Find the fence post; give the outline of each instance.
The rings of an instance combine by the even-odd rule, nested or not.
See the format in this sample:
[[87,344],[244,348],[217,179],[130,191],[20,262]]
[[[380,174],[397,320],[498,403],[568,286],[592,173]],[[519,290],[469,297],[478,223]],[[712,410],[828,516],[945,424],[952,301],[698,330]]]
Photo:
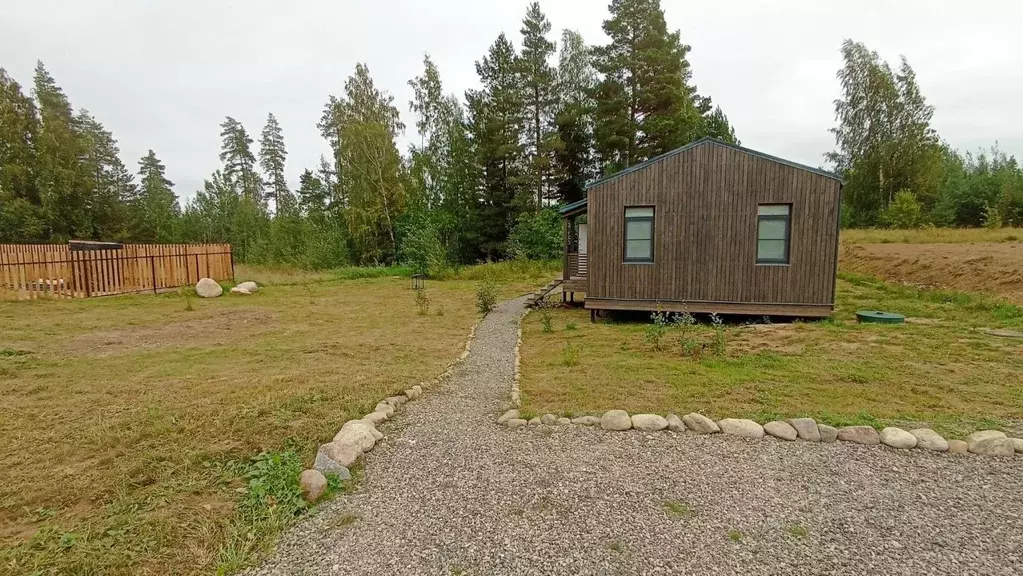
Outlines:
[[85,262],[84,267],[84,279],[86,291],[86,298],[91,297],[91,283],[89,270],[90,268],[89,261],[87,258],[83,259],[81,254],[79,257],[79,263]]
[[235,272],[235,268],[234,264],[233,251],[232,247],[228,244],[228,252],[230,257],[231,273],[231,279],[232,283],[236,283]]
[[151,255],[150,254],[151,272],[152,279],[153,285],[153,290],[154,294],[157,294],[157,286],[155,268],[155,256]]

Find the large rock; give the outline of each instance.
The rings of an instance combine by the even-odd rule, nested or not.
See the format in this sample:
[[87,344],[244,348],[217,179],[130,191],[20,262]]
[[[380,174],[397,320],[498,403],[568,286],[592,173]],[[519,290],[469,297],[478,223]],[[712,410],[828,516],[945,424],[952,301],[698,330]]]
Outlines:
[[326,476],[332,474],[336,475],[343,480],[351,480],[351,475],[350,470],[339,463],[334,461],[324,452],[323,448],[331,444],[321,445],[321,449],[317,453],[314,463],[313,468],[318,470]]
[[231,294],[246,295],[251,295],[251,292],[242,288],[238,286],[236,286],[231,288],[230,292]]
[[567,425],[571,424],[571,419],[570,419],[566,417],[559,417],[556,422],[556,424],[561,425]]
[[584,416],[575,418],[571,420],[571,423],[576,424],[588,426],[594,426],[600,424],[600,418],[595,416],[587,415],[589,416]]
[[371,422],[375,425],[379,424],[384,421],[388,418],[387,414],[383,412],[373,412],[364,416],[363,415],[363,420]]
[[527,421],[524,419],[518,418],[514,418],[506,421],[506,425],[511,429],[521,428],[527,425]]
[[1023,439],[1017,438],[1009,438],[1010,442],[1011,442],[1016,453],[1023,453]]
[[916,447],[920,449],[933,451],[944,452],[949,450],[949,443],[941,436],[931,429],[922,428],[908,431],[917,439]]
[[793,441],[798,437],[798,433],[796,429],[788,423],[783,421],[773,421],[763,425],[764,432],[774,437],[784,440]]
[[715,422],[699,413],[691,413],[681,417],[687,428],[698,434],[703,434],[716,433],[720,431],[719,426]]
[[390,404],[396,408],[403,406],[408,401],[408,397],[403,394],[389,397],[384,399],[383,402]]
[[837,429],[831,426],[823,424],[818,424],[818,429],[820,436],[820,441],[826,443],[832,443],[836,441],[838,433]]
[[321,445],[318,455],[321,452],[332,461],[346,468],[350,468],[362,453],[361,448],[355,444],[336,442],[332,442],[327,444]]
[[389,417],[393,415],[395,411],[395,407],[391,404],[386,402],[380,402],[374,407],[374,412],[381,412],[385,414]]
[[875,445],[880,443],[880,439],[876,430],[870,426],[847,426],[837,430],[837,439],[850,442],[867,445]]
[[970,446],[968,440],[967,442],[971,453],[982,455],[992,456],[1009,457],[1013,456],[1015,451],[1013,442],[1008,437],[990,437],[979,441]]
[[202,278],[196,284],[195,288],[197,295],[203,298],[213,298],[221,296],[223,292],[223,288],[214,280],[210,278]]
[[966,442],[962,440],[952,439],[954,440],[948,440],[948,452],[954,454],[968,454],[968,446]]
[[762,438],[764,435],[764,427],[754,421],[747,419],[741,419],[727,418],[718,421],[717,424],[721,432],[725,434],[751,438]]
[[541,423],[550,426],[557,425],[557,421],[558,417],[552,414],[548,413],[541,416]]
[[310,503],[314,502],[325,492],[327,485],[327,480],[323,473],[314,469],[310,469],[302,472],[299,478],[299,484],[304,498]]
[[630,429],[632,426],[632,421],[628,413],[623,410],[609,410],[600,418],[600,425],[602,429],[612,431],[621,431]]
[[797,431],[797,437],[803,440],[814,442],[821,442],[821,434],[818,425],[814,419],[810,418],[793,418],[788,423]]
[[252,281],[248,281],[240,283],[237,287],[251,294],[256,293],[259,289],[258,285]]
[[332,442],[343,444],[347,443],[356,446],[364,452],[371,450],[376,443],[378,431],[377,433],[373,424],[363,420],[351,420],[345,424],[339,432],[334,437]]
[[675,432],[683,432],[687,429],[684,423],[676,414],[669,414],[666,418],[668,425],[668,429]]
[[1008,436],[1003,432],[995,430],[983,430],[972,433],[964,439],[968,447],[970,452],[975,452],[974,447],[980,442],[992,439],[1004,439]]
[[542,424],[541,418],[539,417],[535,417],[531,419],[530,419],[528,423],[529,425],[534,426],[538,426]]
[[509,410],[503,414],[497,419],[497,423],[501,424],[513,419],[518,419],[520,415],[519,410],[513,409]]
[[636,414],[631,417],[632,428],[642,431],[659,431],[668,427],[668,421],[663,417],[656,414]]
[[912,434],[900,428],[894,427],[885,427],[879,435],[880,442],[889,447],[900,449],[910,449],[915,447],[917,443],[916,437]]

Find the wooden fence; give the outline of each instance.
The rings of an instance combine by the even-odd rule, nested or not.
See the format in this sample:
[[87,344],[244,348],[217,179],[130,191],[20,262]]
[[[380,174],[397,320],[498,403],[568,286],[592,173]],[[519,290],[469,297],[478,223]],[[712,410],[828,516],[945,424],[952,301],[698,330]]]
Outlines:
[[0,245],[0,300],[17,300],[47,298],[78,298],[164,290],[195,284],[200,278],[208,277],[218,281],[234,280],[233,259],[230,244],[127,244],[72,242],[65,245]]

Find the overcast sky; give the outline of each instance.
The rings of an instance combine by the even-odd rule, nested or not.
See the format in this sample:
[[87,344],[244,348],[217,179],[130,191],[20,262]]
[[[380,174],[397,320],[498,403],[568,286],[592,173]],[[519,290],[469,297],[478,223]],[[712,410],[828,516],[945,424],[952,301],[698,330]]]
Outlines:
[[[287,173],[292,182],[329,149],[315,127],[329,94],[338,94],[357,62],[366,62],[378,86],[393,94],[408,126],[415,126],[408,109],[408,79],[420,73],[424,52],[438,64],[446,91],[460,94],[478,84],[474,65],[502,30],[519,46],[519,28],[529,0],[344,0],[312,2],[91,0],[87,2],[0,0],[0,64],[29,90],[36,59],[42,60],[77,108],[87,108],[118,138],[124,162],[133,168],[150,147],[163,160],[180,196],[189,197],[219,164],[219,125],[228,114],[239,119],[256,139],[270,110],[280,119],[289,153]],[[954,147],[973,150],[999,142],[1003,150],[1023,159],[1023,3],[1016,0],[956,2],[949,0],[841,0],[661,0],[670,29],[681,29],[683,40],[692,46],[690,57],[696,86],[725,110],[744,145],[816,167],[832,147],[833,101],[840,93],[835,73],[840,66],[839,47],[845,37],[863,42],[894,64],[904,54],[916,70],[924,95],[936,109],[933,126]],[[553,25],[552,39],[564,28],[577,29],[591,45],[606,41],[600,25],[607,16],[607,0],[542,0],[541,5]],[[403,151],[413,131],[400,142]]]

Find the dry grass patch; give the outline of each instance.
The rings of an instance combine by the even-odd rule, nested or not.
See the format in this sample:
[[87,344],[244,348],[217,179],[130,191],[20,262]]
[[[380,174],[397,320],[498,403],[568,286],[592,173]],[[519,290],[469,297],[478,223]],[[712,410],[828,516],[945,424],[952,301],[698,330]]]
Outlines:
[[1023,241],[1023,228],[1008,228],[932,228],[910,229],[846,229],[841,232],[841,239],[842,243],[858,244],[891,243],[926,244],[935,243],[976,243],[999,242],[1014,242]]
[[[843,275],[838,286],[838,308],[832,321],[760,325],[729,324],[724,327],[725,354],[715,354],[712,344],[716,333],[705,318],[691,329],[689,347],[676,338],[678,331],[669,329],[661,341],[661,350],[654,349],[648,337],[651,323],[645,316],[589,322],[587,310],[562,308],[554,312],[552,333],[544,333],[539,318],[532,314],[525,319],[521,383],[524,411],[572,415],[602,412],[612,408],[655,413],[700,411],[713,418],[747,417],[762,421],[806,415],[834,425],[927,424],[952,437],[990,426],[1014,430],[1023,418],[1023,339],[998,338],[978,332],[979,327],[1021,328],[1023,313],[1018,307],[983,297],[891,285],[852,275]],[[897,325],[858,325],[853,317],[856,309],[886,309],[937,322]],[[578,363],[565,363],[563,349],[577,350]]]
[[[248,459],[261,452],[297,454],[302,462],[310,462],[318,444],[329,439],[344,420],[369,412],[377,401],[437,374],[461,352],[469,328],[477,319],[473,281],[428,281],[431,314],[419,315],[408,278],[379,278],[339,281],[340,273],[301,275],[292,283],[283,272],[239,271],[239,279],[255,278],[276,283],[251,296],[226,296],[213,300],[193,299],[191,312],[181,294],[127,296],[84,300],[0,303],[0,395],[5,400],[0,425],[4,448],[0,461],[0,568],[17,573],[132,574],[207,573],[244,566],[281,525],[281,519],[263,518],[251,527],[237,519]],[[500,297],[521,294],[550,277],[519,278],[501,285]]]

